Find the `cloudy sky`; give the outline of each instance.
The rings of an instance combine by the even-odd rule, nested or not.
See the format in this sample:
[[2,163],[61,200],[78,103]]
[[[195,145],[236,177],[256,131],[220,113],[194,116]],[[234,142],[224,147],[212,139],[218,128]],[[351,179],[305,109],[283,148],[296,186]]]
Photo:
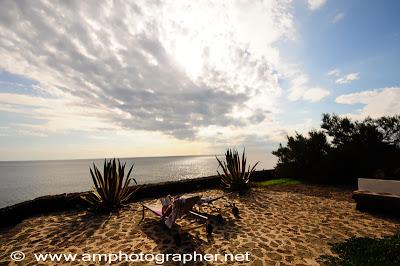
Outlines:
[[322,112],[328,112],[360,118],[400,114],[400,28],[400,1],[325,0],[203,1],[12,1],[2,0],[0,6],[0,160],[88,158],[200,154],[222,153],[229,146],[245,147],[251,152],[268,155],[289,134],[308,131],[319,126]]

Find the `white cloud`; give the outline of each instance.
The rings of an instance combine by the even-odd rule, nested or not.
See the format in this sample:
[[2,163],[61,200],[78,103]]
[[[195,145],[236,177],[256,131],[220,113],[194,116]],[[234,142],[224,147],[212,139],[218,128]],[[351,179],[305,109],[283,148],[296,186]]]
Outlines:
[[339,76],[341,72],[340,69],[336,68],[334,69],[333,69],[326,73],[326,75],[331,76]]
[[328,96],[330,93],[329,91],[321,88],[311,88],[307,90],[306,90],[303,97],[306,100],[308,100],[312,102],[316,102]]
[[292,79],[289,92],[288,99],[292,101],[294,101],[302,99],[307,101],[316,102],[321,100],[329,95],[331,93],[327,90],[322,88],[315,87],[311,87],[311,89],[309,85],[309,80],[308,76],[304,74],[300,74]]
[[[282,80],[290,81],[289,100],[319,101],[329,95],[329,91],[314,86],[305,73],[282,59],[276,43],[281,40],[296,38],[292,9],[293,2],[289,0],[268,0],[263,2],[219,1],[155,1],[93,2],[88,1],[68,2],[36,1],[32,3],[10,1],[2,3],[0,14],[0,69],[37,81],[41,95],[0,93],[0,111],[20,114],[38,123],[9,123],[1,134],[17,129],[24,134],[45,135],[76,130],[85,131],[97,138],[97,132],[117,132],[147,140],[146,135],[162,140],[163,145],[173,140],[194,139],[205,147],[203,140],[214,145],[221,145],[223,139],[231,143],[252,142],[255,147],[266,140],[281,140],[286,131],[295,126],[282,123],[275,118],[280,112],[279,100],[284,91],[280,85]],[[313,10],[322,6],[326,1],[309,1]],[[300,123],[303,127],[309,123]]]
[[324,5],[326,4],[326,0],[308,0],[308,5],[309,9],[314,10],[316,10],[320,8]]
[[345,17],[345,13],[343,12],[338,12],[333,18],[332,22],[335,23],[339,22],[341,20]]
[[358,118],[364,118],[368,116],[373,117],[378,117],[390,115],[400,115],[400,87],[389,87],[385,88],[365,91],[361,92],[342,95],[336,98],[336,102],[342,104],[363,104],[364,106],[354,114],[351,115]]
[[[75,3],[38,1],[27,4],[23,2],[5,2],[0,13],[0,69],[37,81],[42,95],[19,95],[15,93],[0,93],[0,111],[20,114],[37,123],[10,123],[1,133],[17,131],[21,134],[46,135],[78,130],[87,132],[92,136],[102,138],[110,132],[121,132],[134,135],[136,139],[147,139],[145,132],[152,133],[165,144],[177,139],[193,139],[205,147],[209,144],[222,145],[221,139],[229,139],[230,144],[247,143],[269,145],[266,140],[282,140],[283,133],[292,126],[283,124],[275,118],[280,111],[278,101],[284,90],[279,86],[282,79],[293,80],[306,75],[281,58],[279,49],[275,45],[279,40],[294,39],[295,33],[291,1],[268,0],[263,2],[201,1],[128,1],[117,3],[80,1]],[[302,84],[298,99],[314,102],[326,97],[330,92],[310,85],[307,77],[307,83]]]
[[104,117],[113,112],[119,115],[125,115],[115,110],[102,109],[95,106],[90,106],[80,99],[73,97],[61,99],[10,93],[0,93],[0,111],[19,114],[31,117],[34,120],[44,121],[40,124],[35,123],[31,124],[12,123],[13,129],[17,129],[17,131],[22,132],[26,135],[31,131],[33,135],[48,135],[55,132],[60,132],[70,130],[93,131],[100,129],[118,129],[117,125],[111,124]]
[[340,84],[346,84],[350,83],[355,80],[358,80],[359,78],[359,73],[350,73],[348,74],[347,74],[335,80],[335,83]]
[[359,78],[359,72],[355,72],[346,74],[342,74],[341,70],[337,68],[336,68],[327,72],[326,75],[332,77],[336,77],[335,82],[337,84],[346,84],[350,83],[355,80],[358,80]]
[[[225,1],[212,2],[162,1],[138,1],[93,3],[84,1],[75,3],[38,1],[29,4],[13,2],[3,3],[0,19],[0,69],[38,81],[46,96],[57,100],[37,99],[42,105],[27,106],[32,99],[18,105],[12,101],[13,95],[3,95],[3,108],[14,112],[29,109],[25,114],[34,118],[40,116],[45,122],[43,128],[52,125],[51,130],[64,130],[82,127],[86,124],[101,128],[107,126],[136,130],[158,131],[179,138],[193,138],[201,128],[211,125],[226,127],[258,123],[277,112],[276,99],[282,94],[278,79],[284,76],[281,72],[282,64],[279,51],[274,45],[278,40],[293,38],[294,31],[293,20],[290,10],[291,1],[271,1],[249,3]],[[62,111],[52,111],[54,106],[63,106],[65,114],[71,114],[68,120],[55,126],[55,117],[63,115]],[[234,110],[246,110],[246,115],[234,115]],[[88,111],[100,110],[102,114],[84,115]],[[22,98],[15,94],[15,99]],[[94,122],[87,123],[86,119]]]

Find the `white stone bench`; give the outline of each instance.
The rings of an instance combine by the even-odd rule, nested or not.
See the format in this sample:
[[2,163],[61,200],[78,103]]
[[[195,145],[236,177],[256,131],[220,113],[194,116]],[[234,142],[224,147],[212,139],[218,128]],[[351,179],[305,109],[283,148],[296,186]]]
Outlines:
[[358,181],[358,190],[361,191],[367,191],[376,193],[380,193],[396,195],[400,196],[400,181],[393,180],[373,179],[359,178]]
[[363,210],[381,212],[390,212],[399,216],[400,216],[400,181],[392,180],[374,179],[358,178],[358,190],[353,192],[353,198],[357,203],[357,210]]

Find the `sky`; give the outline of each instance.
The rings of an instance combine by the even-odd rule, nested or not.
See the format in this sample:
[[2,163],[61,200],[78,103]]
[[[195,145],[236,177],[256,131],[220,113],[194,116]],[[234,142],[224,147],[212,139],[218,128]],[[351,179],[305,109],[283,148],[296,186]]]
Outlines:
[[17,1],[2,0],[0,6],[0,160],[25,160],[216,154],[222,154],[227,147],[246,148],[247,153],[258,154],[273,161],[270,152],[286,141],[287,134],[304,133],[319,127],[322,113],[334,113],[356,119],[400,114],[400,28],[400,1],[324,0],[203,1]]

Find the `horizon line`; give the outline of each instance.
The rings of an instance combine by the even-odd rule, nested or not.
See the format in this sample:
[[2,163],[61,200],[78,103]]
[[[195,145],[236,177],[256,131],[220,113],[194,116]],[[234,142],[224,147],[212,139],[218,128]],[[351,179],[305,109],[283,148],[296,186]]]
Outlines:
[[203,157],[220,156],[225,154],[204,154],[202,155],[175,155],[155,156],[144,156],[124,157],[112,157],[92,158],[87,158],[67,159],[35,159],[15,160],[0,160],[0,163],[7,162],[33,162],[54,161],[66,161],[87,160],[93,160],[114,159],[133,159],[148,158],[152,158],[173,157]]

